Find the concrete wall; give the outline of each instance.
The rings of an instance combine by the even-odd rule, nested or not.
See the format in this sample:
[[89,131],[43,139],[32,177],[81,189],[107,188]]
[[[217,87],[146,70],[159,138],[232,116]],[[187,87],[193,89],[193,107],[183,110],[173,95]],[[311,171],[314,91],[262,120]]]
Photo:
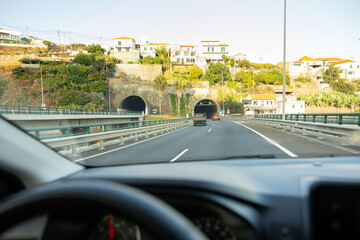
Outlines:
[[[111,93],[112,91],[111,100],[113,108],[118,108],[123,100],[128,97],[133,95],[141,97],[145,102],[148,108],[149,113],[153,109],[159,109],[158,93],[154,86],[154,83],[149,81],[131,80],[131,81],[118,78],[111,78],[110,81]],[[189,104],[187,107],[189,113],[191,113],[198,102],[204,99],[208,99],[212,100],[216,102],[218,98],[218,91],[215,89],[211,89],[203,87],[198,88],[188,88],[183,91],[183,96],[190,95]],[[168,114],[172,113],[171,99],[171,95],[176,95],[176,89],[172,85],[168,85],[162,95],[162,114]]]
[[159,64],[144,65],[140,64],[116,64],[115,67],[115,77],[121,76],[120,75],[120,73],[124,73],[134,78],[141,78],[142,80],[146,80],[153,81],[157,75],[161,74],[162,72],[162,66]]
[[111,52],[111,56],[115,57],[122,60],[122,63],[126,64],[130,61],[135,62],[133,63],[137,63],[139,62],[139,58],[140,54],[139,50],[132,50],[128,52],[117,52],[113,51]]

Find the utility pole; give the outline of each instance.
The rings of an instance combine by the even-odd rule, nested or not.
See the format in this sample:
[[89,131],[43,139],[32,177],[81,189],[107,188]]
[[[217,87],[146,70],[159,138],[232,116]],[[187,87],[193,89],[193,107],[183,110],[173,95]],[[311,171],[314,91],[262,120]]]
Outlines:
[[71,38],[71,31],[69,31],[69,36],[70,48],[71,53],[72,51]]
[[61,31],[57,30],[58,36],[58,43],[60,47],[60,32]]
[[63,51],[66,52],[66,43],[65,32],[63,32],[63,36],[64,42],[63,47]]
[[106,50],[105,59],[105,64],[106,76],[106,80],[108,84],[108,101],[109,105],[108,103],[109,107],[108,106],[109,110],[110,112],[111,110],[111,102],[110,98],[111,100],[110,91],[110,84],[109,80],[107,76],[107,57],[108,53]]
[[28,34],[28,26],[26,26],[26,32],[27,32],[26,36],[30,36]]
[[282,120],[285,120],[286,117],[285,112],[285,103],[286,99],[285,95],[286,89],[286,0],[284,0],[284,20],[283,45],[283,85],[282,108]]
[[40,106],[45,107],[44,98],[43,89],[43,85],[42,70],[42,66],[40,61],[40,65],[41,79],[41,87],[42,101],[42,105]]

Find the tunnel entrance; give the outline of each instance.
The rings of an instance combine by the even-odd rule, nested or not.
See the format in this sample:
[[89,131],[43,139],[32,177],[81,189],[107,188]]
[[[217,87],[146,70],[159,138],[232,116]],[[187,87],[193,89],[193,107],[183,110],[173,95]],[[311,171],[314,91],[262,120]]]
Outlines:
[[140,97],[138,96],[133,95],[133,96],[126,97],[120,104],[120,109],[122,110],[135,111],[144,112],[146,115],[147,113],[147,109],[145,101]]
[[212,100],[208,99],[203,99],[196,104],[194,108],[194,113],[206,113],[207,118],[211,118],[215,115],[213,114],[219,114],[220,110],[219,104],[216,102]]

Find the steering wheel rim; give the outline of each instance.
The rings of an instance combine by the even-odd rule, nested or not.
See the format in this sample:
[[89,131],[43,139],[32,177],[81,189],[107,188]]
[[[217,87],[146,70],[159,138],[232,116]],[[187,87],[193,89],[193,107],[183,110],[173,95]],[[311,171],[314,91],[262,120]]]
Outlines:
[[101,180],[74,180],[49,184],[22,191],[10,197],[0,204],[0,234],[25,219],[47,212],[51,208],[65,200],[85,201],[89,203],[108,208],[116,213],[121,213],[130,217],[137,222],[154,233],[159,239],[190,240],[196,240],[207,239],[191,222],[166,203],[143,191],[127,185]]

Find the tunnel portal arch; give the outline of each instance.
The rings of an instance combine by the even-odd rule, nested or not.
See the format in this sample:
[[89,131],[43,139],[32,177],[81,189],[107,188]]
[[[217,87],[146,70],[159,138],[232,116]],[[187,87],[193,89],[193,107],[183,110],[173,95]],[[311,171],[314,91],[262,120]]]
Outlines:
[[133,111],[137,111],[144,112],[144,114],[148,114],[149,108],[146,100],[139,96],[135,95],[131,95],[129,96],[124,98],[121,102],[119,106],[119,109],[122,110]]
[[213,114],[219,114],[221,110],[220,105],[215,101],[211,99],[202,99],[195,104],[193,113],[206,113],[207,118],[211,118],[215,115]]

